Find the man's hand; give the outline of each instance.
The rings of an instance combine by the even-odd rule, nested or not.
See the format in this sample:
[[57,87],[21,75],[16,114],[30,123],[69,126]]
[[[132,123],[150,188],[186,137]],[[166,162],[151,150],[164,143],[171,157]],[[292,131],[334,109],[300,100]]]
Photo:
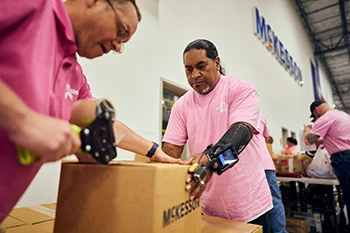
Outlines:
[[151,161],[157,162],[168,163],[176,163],[176,164],[180,163],[180,159],[176,159],[164,153],[160,147],[158,147],[155,153],[151,158]]
[[304,125],[304,134],[305,132],[308,133],[311,131],[312,127],[312,125]]
[[[196,198],[200,198],[202,194],[205,189],[207,182],[211,179],[212,173],[211,169],[207,169],[207,173],[206,175],[200,183],[197,182],[193,179],[192,174],[188,174],[187,178],[186,179],[186,188],[187,190],[191,190],[190,198],[192,200]],[[181,161],[181,164],[186,165],[191,165],[195,163],[202,164],[207,164],[209,161],[208,157],[204,154],[196,154],[191,156],[184,161]]]
[[312,125],[304,125],[304,141],[306,145],[310,145],[314,144],[318,141],[320,137],[319,135],[311,134],[310,132],[312,128]]
[[271,144],[273,143],[273,138],[270,136],[269,136],[265,138],[266,143]]
[[68,122],[55,118],[49,117],[29,110],[22,122],[20,127],[19,127],[14,131],[9,134],[9,138],[17,145],[21,146],[29,151],[39,157],[38,163],[52,162],[56,161],[68,155],[75,153],[81,145],[81,142],[79,138],[73,130]]

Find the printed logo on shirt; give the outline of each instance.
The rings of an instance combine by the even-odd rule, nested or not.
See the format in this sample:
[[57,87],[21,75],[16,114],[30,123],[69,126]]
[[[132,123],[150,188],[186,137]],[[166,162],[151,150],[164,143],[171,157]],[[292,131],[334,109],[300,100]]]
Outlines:
[[65,99],[70,98],[68,99],[73,100],[73,95],[77,95],[79,94],[78,90],[72,89],[70,86],[70,84],[67,84],[66,87]]
[[221,102],[217,108],[215,109],[218,111],[220,111],[220,113],[227,112],[228,108],[228,104],[224,102]]

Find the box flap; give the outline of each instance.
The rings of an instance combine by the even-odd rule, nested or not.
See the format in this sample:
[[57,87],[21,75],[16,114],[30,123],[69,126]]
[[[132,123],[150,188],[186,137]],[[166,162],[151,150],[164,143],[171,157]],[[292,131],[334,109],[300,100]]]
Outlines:
[[165,163],[148,162],[132,161],[112,161],[107,165],[95,163],[80,163],[76,161],[70,160],[65,160],[64,159],[63,164],[75,164],[78,166],[99,166],[103,167],[108,166],[126,166],[149,167],[166,169],[171,168],[175,168],[181,166],[186,166],[190,167],[188,165],[184,165]]
[[50,220],[53,220],[55,217],[55,210],[53,210],[43,206],[32,206],[34,207],[30,207],[13,209],[9,215],[24,222],[29,224],[33,224],[42,222]]
[[43,206],[52,210],[56,210],[56,203],[51,203],[53,204],[44,204],[40,205]]
[[49,220],[51,221],[48,221],[40,223],[33,225],[33,227],[35,227],[37,229],[41,230],[42,232],[49,233],[53,233],[54,231],[54,220]]
[[13,217],[9,216],[1,223],[0,228],[8,229],[7,228],[15,227],[19,226],[26,225],[26,223],[19,220]]
[[21,226],[13,228],[6,229],[6,232],[4,233],[46,233],[40,229],[38,229],[30,225],[24,225],[26,226]]
[[258,225],[249,224],[235,221],[212,217],[206,216],[202,216],[202,233],[262,233],[262,227]]

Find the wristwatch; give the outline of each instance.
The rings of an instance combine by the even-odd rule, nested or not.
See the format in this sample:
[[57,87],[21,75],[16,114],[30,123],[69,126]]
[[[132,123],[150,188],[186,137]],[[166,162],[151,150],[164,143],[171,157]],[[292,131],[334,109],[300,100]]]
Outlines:
[[153,142],[152,148],[150,149],[146,155],[149,159],[150,158],[154,155],[156,151],[159,146],[157,143]]

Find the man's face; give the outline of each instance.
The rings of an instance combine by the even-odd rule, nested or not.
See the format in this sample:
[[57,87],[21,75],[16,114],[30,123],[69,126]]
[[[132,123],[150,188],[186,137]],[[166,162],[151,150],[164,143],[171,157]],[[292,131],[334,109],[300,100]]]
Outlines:
[[320,107],[321,105],[317,107],[316,107],[313,112],[313,114],[315,121],[320,117],[321,117],[320,111]]
[[77,42],[79,55],[88,58],[93,58],[98,57],[113,50],[117,52],[120,52],[123,43],[127,42],[130,39],[137,29],[138,21],[136,10],[132,3],[128,2],[122,4],[118,4],[113,1],[112,0],[113,8],[104,0],[97,1],[93,1],[86,12],[85,17],[81,22],[84,25],[79,25],[78,29],[75,31]]
[[213,90],[219,80],[220,75],[219,71],[220,67],[220,60],[218,56],[214,61],[206,56],[206,51],[202,49],[199,50],[195,49],[191,49],[191,50],[184,54],[184,63],[187,79],[189,84],[197,93],[202,94],[206,94]]
[[294,146],[294,144],[288,141],[287,142],[287,146],[290,147]]

